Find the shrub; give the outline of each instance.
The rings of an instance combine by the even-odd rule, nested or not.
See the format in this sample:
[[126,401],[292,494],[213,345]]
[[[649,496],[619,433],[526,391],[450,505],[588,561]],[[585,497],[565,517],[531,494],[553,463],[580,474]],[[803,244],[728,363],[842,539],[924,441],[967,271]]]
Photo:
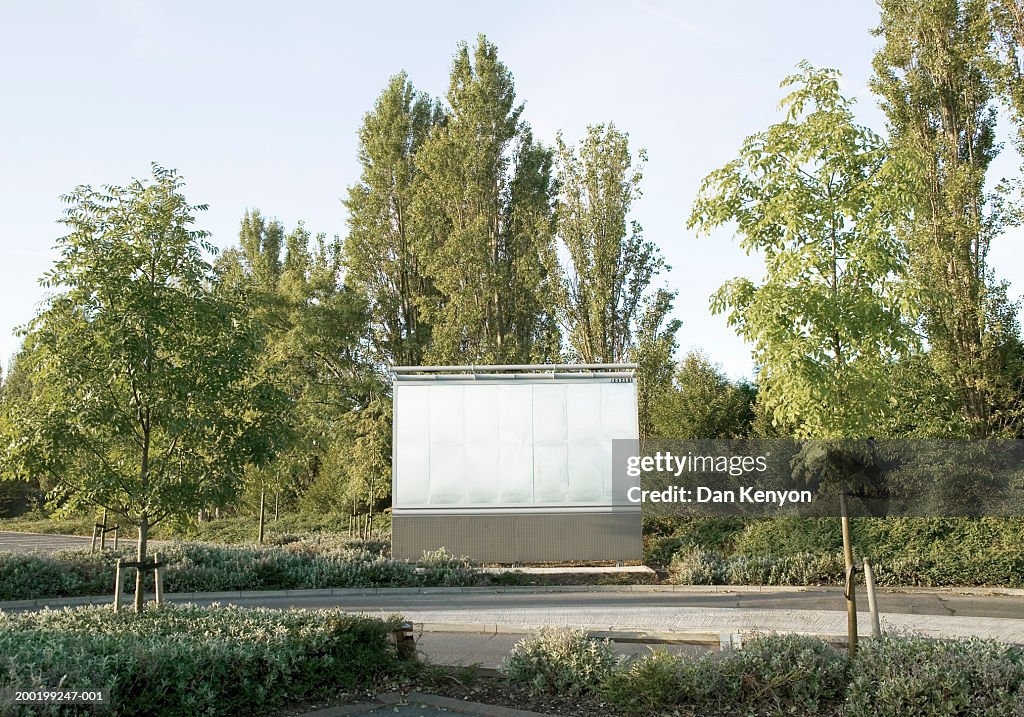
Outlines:
[[[40,688],[61,686],[68,688],[104,687],[111,689],[111,715],[227,715],[266,712],[289,700],[307,698],[328,689],[361,685],[396,669],[398,662],[387,638],[399,619],[383,621],[333,610],[306,611],[162,605],[138,615],[128,611],[116,614],[106,607],[0,615],[0,687]],[[76,714],[77,706],[51,706],[45,710],[27,709],[24,714]]]
[[[761,714],[820,714],[842,701],[847,680],[847,659],[821,639],[800,635],[765,635],[748,640],[741,649],[726,653],[711,669],[719,675],[712,699],[721,710],[746,710]],[[705,669],[705,681],[711,682]]]
[[634,715],[656,714],[678,705],[693,704],[697,686],[694,682],[696,672],[691,661],[683,657],[670,654],[664,650],[654,650],[650,655],[627,662],[622,669],[611,674],[604,683],[601,692],[608,702],[627,714]]
[[675,554],[669,566],[669,579],[671,583],[698,585],[721,584],[725,582],[726,570],[725,562],[719,555],[695,548],[690,548]]
[[660,652],[635,660],[606,680],[602,694],[614,705],[628,714],[660,714],[677,707],[684,706],[730,714],[820,714],[833,709],[842,701],[847,675],[845,658],[821,640],[805,636],[757,636],[741,649],[720,655],[706,654],[696,658]]
[[[233,546],[198,543],[177,543],[159,548],[161,560],[169,563],[162,573],[166,592],[191,592],[439,585],[472,585],[478,581],[477,572],[468,559],[452,557],[443,551],[425,554],[422,573],[411,564],[382,557],[379,544],[316,538],[295,541],[279,547]],[[132,560],[132,550],[127,548],[116,552],[67,551],[49,556],[38,554],[19,555],[0,553],[0,600],[36,599],[110,594],[112,590],[117,557]],[[153,580],[150,574],[146,581],[151,590]]]
[[449,554],[442,548],[436,551],[425,551],[419,563],[421,581],[424,586],[455,586],[472,585],[476,580],[476,565],[466,557],[457,557]]
[[863,643],[854,662],[854,676],[848,688],[845,712],[849,717],[902,717],[909,714],[918,717],[994,717],[1002,715],[1009,717],[1024,714],[1024,650],[1001,643],[974,639],[937,641],[919,637],[887,636]]
[[525,683],[536,691],[563,692],[574,694],[593,692],[611,675],[620,662],[609,641],[590,638],[584,630],[548,629],[517,644],[502,664],[502,671],[512,680]]

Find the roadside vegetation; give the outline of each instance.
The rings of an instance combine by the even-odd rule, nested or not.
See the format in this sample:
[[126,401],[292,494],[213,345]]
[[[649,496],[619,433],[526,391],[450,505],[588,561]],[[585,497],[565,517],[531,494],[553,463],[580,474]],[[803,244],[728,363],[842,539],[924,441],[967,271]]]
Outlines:
[[[688,519],[648,521],[645,527],[645,563],[668,572],[668,581],[679,584],[842,585],[845,577],[838,519],[779,519],[744,521],[737,519]],[[853,519],[851,529],[856,555],[872,559],[877,584],[884,586],[970,587],[977,586],[1024,587],[1024,518],[888,518],[884,519]]]
[[[382,620],[330,610],[286,611],[246,608],[161,605],[142,613],[114,612],[107,607],[19,613],[0,613],[0,688],[74,689],[107,688],[112,699],[109,706],[94,713],[109,715],[158,715],[171,716],[265,714],[287,703],[368,684],[399,669],[397,655],[388,640],[399,619]],[[89,709],[78,705],[24,706],[21,711],[7,704],[4,715],[74,715]]]
[[746,640],[741,649],[692,657],[654,650],[649,655],[631,659],[617,658],[608,642],[591,639],[582,631],[550,631],[520,642],[505,661],[502,670],[510,681],[526,686],[540,705],[545,697],[561,702],[565,693],[577,699],[579,714],[662,715],[829,715],[843,717],[1011,717],[1024,711],[1024,650],[1001,643],[978,640],[934,640],[910,636],[890,636],[863,642],[854,660],[816,637],[763,635]]

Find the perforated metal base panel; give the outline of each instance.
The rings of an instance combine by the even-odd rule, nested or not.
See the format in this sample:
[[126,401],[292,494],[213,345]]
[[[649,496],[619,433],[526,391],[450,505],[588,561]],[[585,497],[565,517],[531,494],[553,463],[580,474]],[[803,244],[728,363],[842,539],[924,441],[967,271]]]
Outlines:
[[424,551],[445,548],[450,554],[469,557],[478,562],[504,563],[591,561],[630,561],[642,559],[641,516],[640,512],[578,513],[415,516],[400,515],[392,517],[392,552],[395,559],[418,560]]

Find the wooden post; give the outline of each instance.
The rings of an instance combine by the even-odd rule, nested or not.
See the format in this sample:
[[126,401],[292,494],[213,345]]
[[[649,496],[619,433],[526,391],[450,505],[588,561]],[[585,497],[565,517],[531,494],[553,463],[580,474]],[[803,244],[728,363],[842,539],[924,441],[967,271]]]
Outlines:
[[105,545],[108,511],[106,507],[103,510],[102,527],[100,539],[100,550],[102,553],[105,549]]
[[118,557],[116,561],[115,576],[114,609],[115,614],[120,611],[123,588],[123,582],[122,559]]
[[841,524],[846,574],[846,586],[844,592],[847,604],[848,628],[848,651],[851,659],[855,656],[857,648],[857,617],[855,591],[855,569],[850,532],[849,518],[844,487],[844,491],[840,493],[840,502]]
[[863,562],[863,567],[865,578],[867,597],[872,626],[872,635],[875,639],[881,636],[881,631],[879,615],[877,607],[875,586],[872,563],[869,559],[865,558]]
[[97,527],[94,523],[92,534],[91,547],[91,553],[95,553],[96,549]]
[[265,488],[261,488],[259,511],[258,536],[258,544],[262,545],[264,540],[265,503]]
[[274,518],[275,522],[279,520],[279,508],[280,490],[277,490],[275,496],[275,501]]
[[114,538],[114,543],[113,548],[116,552],[117,551],[118,547],[118,528],[116,525],[113,532]]
[[[158,605],[162,604],[163,600],[162,573],[161,569],[158,567],[154,567],[155,600]],[[160,556],[158,552],[154,552],[153,556],[155,564],[159,564]]]

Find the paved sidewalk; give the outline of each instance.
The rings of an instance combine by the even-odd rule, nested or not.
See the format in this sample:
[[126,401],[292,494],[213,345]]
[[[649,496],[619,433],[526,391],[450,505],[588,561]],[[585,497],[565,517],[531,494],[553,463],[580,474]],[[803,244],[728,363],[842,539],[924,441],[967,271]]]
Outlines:
[[[839,610],[808,610],[666,607],[637,607],[608,610],[591,609],[509,608],[500,610],[464,609],[455,613],[439,610],[410,610],[403,613],[407,619],[435,630],[452,629],[500,634],[517,631],[528,632],[544,627],[579,627],[593,631],[643,633],[656,637],[717,636],[724,641],[726,637],[760,632],[803,633],[838,639],[846,636],[846,612]],[[881,621],[883,631],[919,634],[928,637],[978,637],[1024,644],[1024,619],[930,615],[882,614]],[[858,632],[863,635],[871,635],[870,617],[861,611],[858,615]]]

